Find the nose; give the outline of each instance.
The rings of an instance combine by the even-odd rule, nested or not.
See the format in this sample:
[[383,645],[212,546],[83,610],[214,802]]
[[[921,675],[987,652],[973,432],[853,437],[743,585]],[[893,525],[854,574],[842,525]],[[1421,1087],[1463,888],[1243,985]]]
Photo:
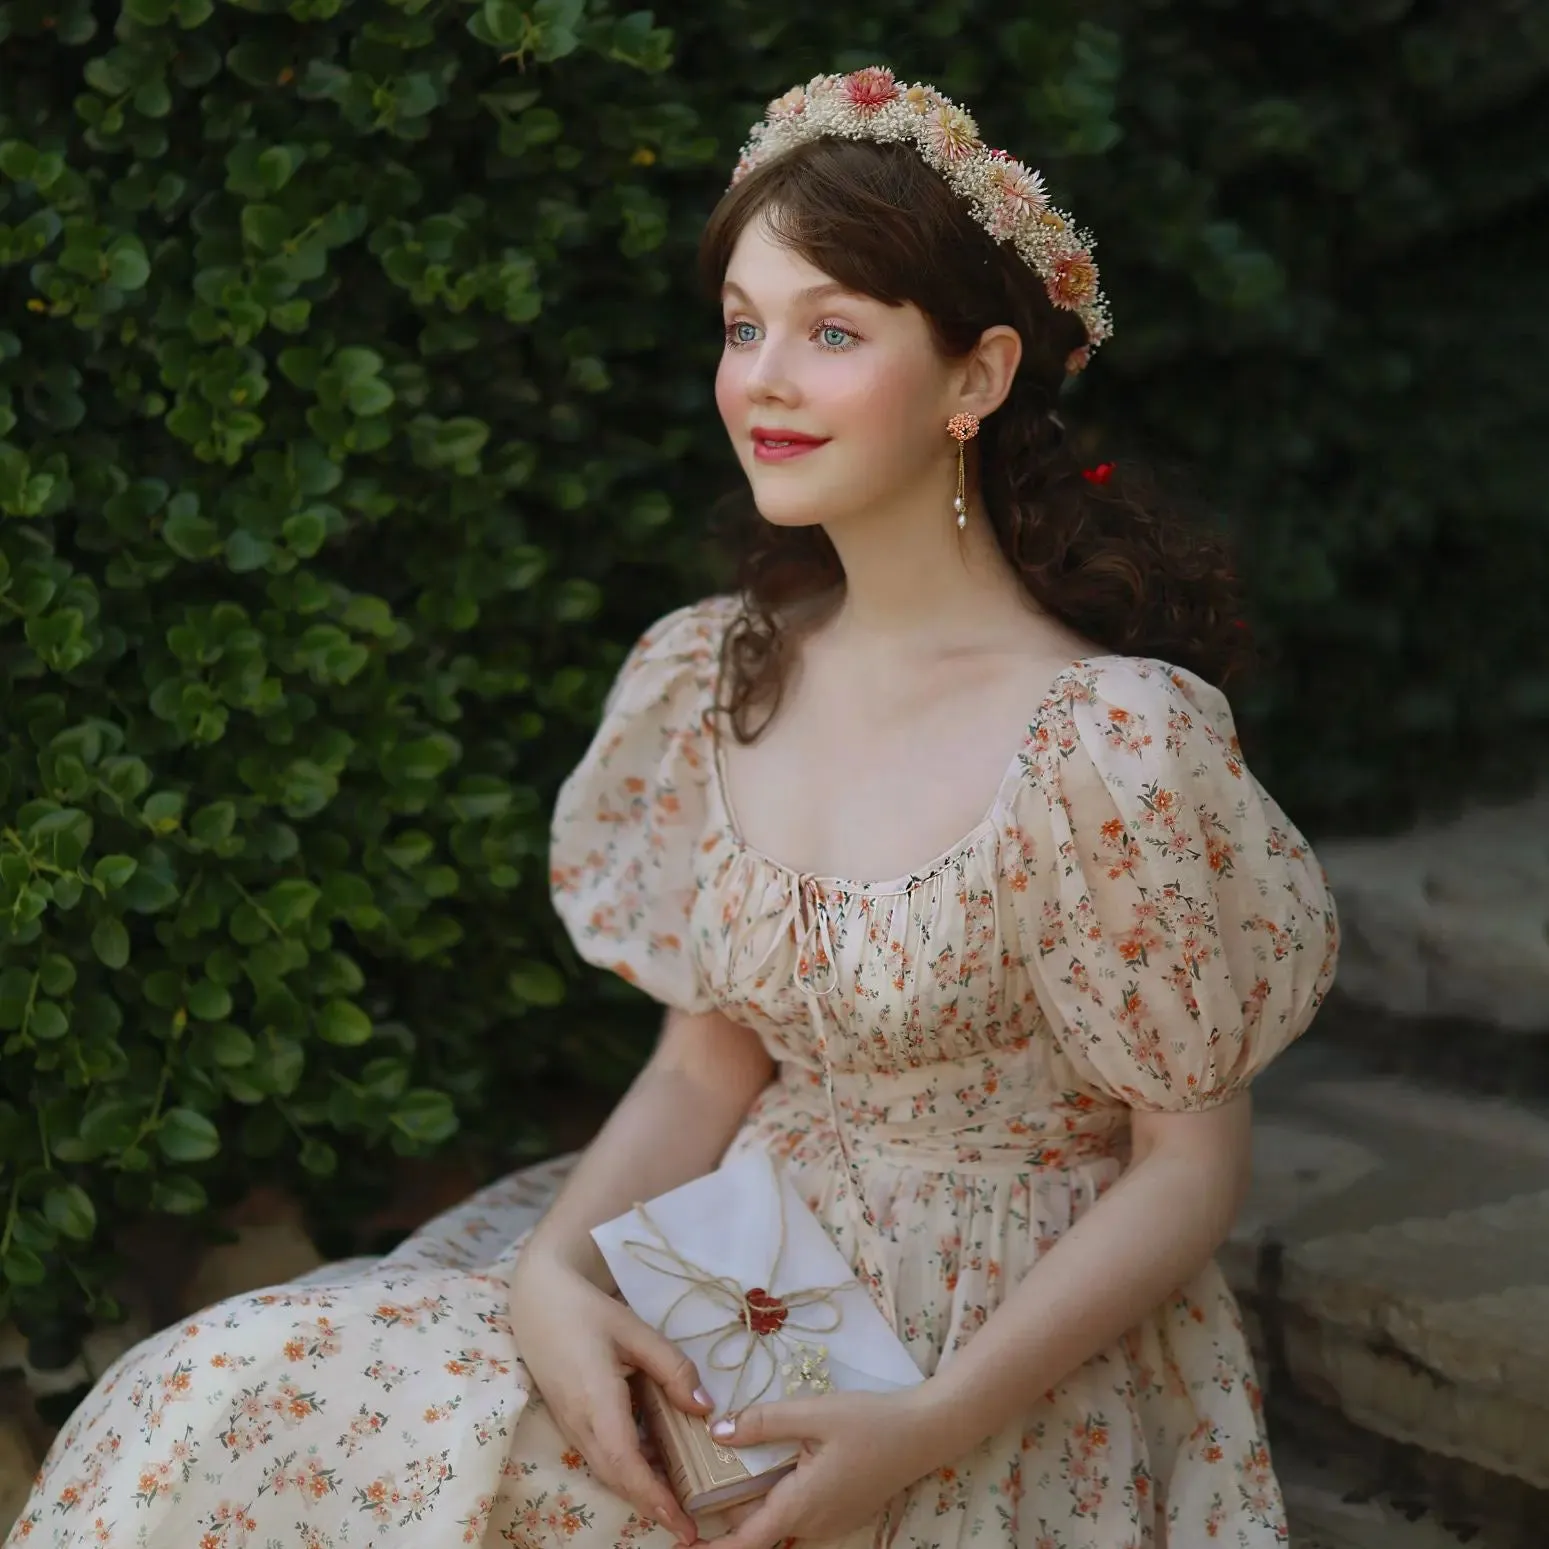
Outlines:
[[778,402],[790,403],[800,395],[791,373],[788,352],[780,341],[770,337],[765,339],[751,355],[745,380],[745,390],[750,401],[756,403]]

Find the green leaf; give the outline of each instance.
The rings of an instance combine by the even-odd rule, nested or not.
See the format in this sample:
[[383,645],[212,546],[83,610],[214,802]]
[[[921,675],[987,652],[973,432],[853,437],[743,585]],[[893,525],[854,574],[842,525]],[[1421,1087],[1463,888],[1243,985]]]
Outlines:
[[137,757],[113,757],[103,761],[102,773],[110,789],[120,802],[130,802],[136,800],[151,783],[150,771],[144,761]]
[[59,1183],[50,1188],[44,1198],[44,1215],[60,1234],[78,1241],[85,1241],[93,1235],[96,1227],[96,1212],[91,1198],[81,1187],[72,1183]]
[[149,826],[159,833],[171,832],[180,826],[186,799],[181,793],[162,791],[150,796],[142,806],[142,816]]
[[185,509],[169,514],[161,529],[163,541],[179,556],[191,560],[203,560],[214,556],[221,548],[220,530],[215,523],[197,514],[197,509]]
[[333,1147],[324,1142],[314,1138],[307,1138],[300,1149],[298,1158],[303,1169],[316,1176],[328,1177],[337,1170],[337,1154]]
[[224,1068],[240,1068],[252,1063],[256,1053],[256,1044],[248,1033],[229,1023],[222,1023],[210,1029],[207,1036],[211,1057]]
[[367,378],[348,384],[345,396],[347,405],[354,414],[361,417],[369,417],[384,413],[395,401],[395,395],[391,387],[379,378]]
[[236,907],[231,913],[229,927],[232,938],[240,944],[246,946],[253,946],[266,940],[270,934],[269,927],[262,912],[252,905],[244,902]]
[[508,976],[507,983],[514,995],[531,1005],[546,1007],[558,1006],[565,999],[566,985],[563,975],[551,964],[535,960],[517,963]]
[[395,776],[416,780],[434,780],[457,760],[458,752],[456,741],[442,734],[410,741],[395,749],[387,761],[388,767]]
[[373,1031],[372,1021],[360,1008],[349,1001],[334,999],[324,1004],[317,1015],[316,1028],[319,1036],[330,1043],[348,1046],[359,1045],[369,1040]]
[[171,1174],[156,1181],[152,1188],[150,1204],[153,1209],[171,1214],[190,1215],[204,1210],[208,1203],[207,1193],[200,1181],[185,1175]]
[[0,971],[0,1029],[13,1030],[21,1027],[33,995],[34,975],[17,964]]
[[94,880],[105,888],[112,890],[125,886],[135,874],[138,863],[132,856],[119,854],[104,856],[98,860],[93,871]]
[[190,825],[190,831],[195,840],[204,845],[216,845],[229,838],[234,830],[236,819],[236,807],[231,801],[217,801],[200,808],[194,815]]
[[447,1139],[457,1131],[458,1121],[450,1096],[443,1092],[422,1087],[409,1090],[393,1109],[392,1124],[411,1140],[423,1144],[437,1144]]
[[93,929],[91,938],[93,950],[102,963],[112,970],[122,969],[128,962],[130,955],[130,937],[123,923],[116,917],[106,916],[98,920]]
[[166,117],[172,110],[172,96],[164,77],[156,77],[141,83],[134,93],[133,104],[136,111],[146,117],[154,119]]
[[311,557],[320,550],[327,536],[328,527],[321,508],[313,506],[292,514],[284,522],[282,534],[288,546],[303,557]]
[[197,981],[189,987],[186,1002],[190,1014],[199,1020],[211,1022],[220,1021],[229,1016],[232,1008],[232,997],[225,987],[206,978]]
[[157,1141],[164,1155],[174,1161],[187,1162],[204,1160],[215,1155],[220,1150],[220,1136],[215,1126],[203,1114],[186,1107],[175,1107],[164,1113],[157,1130]]
[[68,1017],[63,1007],[54,1001],[40,1000],[34,1004],[28,1027],[34,1038],[40,1041],[52,1042],[63,1038],[69,1031]]
[[276,884],[265,893],[262,900],[265,910],[280,928],[284,929],[304,923],[311,916],[320,895],[319,889],[312,883],[303,879],[290,879]]
[[274,557],[274,545],[268,540],[240,528],[233,531],[227,538],[225,548],[227,565],[232,571],[240,574],[258,570],[269,564]]
[[302,160],[301,156],[285,145],[274,145],[264,150],[258,158],[258,173],[265,187],[273,193],[283,189]]
[[490,435],[490,427],[482,421],[469,416],[447,420],[438,427],[435,436],[436,449],[441,459],[448,461],[463,461],[476,457],[487,443]]
[[243,207],[240,222],[244,241],[266,255],[279,252],[290,234],[291,224],[284,211],[272,204],[252,203]]
[[523,39],[528,24],[523,5],[517,0],[484,0],[482,7],[482,18],[489,35],[494,42],[507,46],[517,43]]
[[334,353],[330,365],[347,387],[375,377],[381,372],[385,363],[382,356],[372,349],[352,346],[342,348]]
[[57,1246],[59,1233],[41,1212],[20,1207],[11,1219],[12,1242],[41,1254],[49,1252]]
[[280,352],[277,361],[282,374],[296,386],[309,392],[313,389],[325,366],[325,356],[321,350],[311,346],[291,346]]
[[0,143],[0,174],[14,182],[26,182],[31,180],[37,160],[37,151],[30,145],[20,140],[8,140]]
[[269,310],[269,322],[276,331],[289,335],[298,335],[304,332],[310,321],[311,303],[303,297],[294,299],[271,306]]
[[87,1111],[80,1124],[80,1139],[96,1153],[116,1153],[131,1144],[138,1130],[143,1111],[139,1103],[126,1099],[109,1098],[95,1102]]
[[76,968],[69,958],[57,953],[49,953],[44,955],[39,968],[39,983],[44,992],[51,996],[60,997],[69,993],[76,981]]
[[0,1262],[6,1280],[13,1286],[28,1287],[41,1284],[45,1278],[45,1266],[38,1254],[29,1249],[13,1243]]
[[151,269],[149,258],[137,237],[123,236],[110,245],[105,256],[110,282],[122,290],[133,291],[142,288],[150,277]]

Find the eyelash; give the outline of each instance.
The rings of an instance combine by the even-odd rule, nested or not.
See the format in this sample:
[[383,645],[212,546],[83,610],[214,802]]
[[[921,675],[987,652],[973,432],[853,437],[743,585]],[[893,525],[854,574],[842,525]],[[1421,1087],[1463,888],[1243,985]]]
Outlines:
[[[821,322],[812,330],[816,335],[830,330],[845,334],[851,342],[841,345],[830,345],[819,342],[817,347],[829,353],[845,353],[860,341],[860,336],[846,326],[831,322]],[[748,348],[753,341],[738,340],[735,336],[735,331],[742,326],[755,326],[740,319],[725,324],[724,333],[726,348],[736,350]]]

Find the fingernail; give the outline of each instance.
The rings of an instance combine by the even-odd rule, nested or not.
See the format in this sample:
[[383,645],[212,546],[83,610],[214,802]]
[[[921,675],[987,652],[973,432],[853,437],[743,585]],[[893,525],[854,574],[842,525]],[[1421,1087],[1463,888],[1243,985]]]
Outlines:
[[710,1428],[711,1434],[717,1439],[724,1440],[729,1439],[735,1434],[735,1422],[729,1418],[722,1418],[714,1423]]
[[703,1387],[698,1387],[694,1391],[692,1396],[696,1404],[702,1407],[709,1408],[713,1407],[713,1399]]

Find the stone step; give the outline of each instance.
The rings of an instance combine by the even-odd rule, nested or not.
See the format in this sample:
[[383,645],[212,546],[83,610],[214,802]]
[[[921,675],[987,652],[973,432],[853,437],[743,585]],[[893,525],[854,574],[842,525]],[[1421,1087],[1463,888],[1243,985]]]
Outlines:
[[1294,1448],[1276,1447],[1276,1465],[1285,1494],[1291,1529],[1290,1549],[1515,1549],[1510,1540],[1470,1519],[1446,1519],[1433,1502],[1373,1489],[1366,1479],[1348,1464],[1314,1461]]
[[[1369,1437],[1424,1463],[1407,1468],[1420,1516],[1378,1524],[1380,1488],[1358,1483],[1343,1491],[1319,1482],[1324,1456],[1294,1495],[1304,1538],[1351,1536],[1366,1511],[1373,1543],[1428,1545],[1441,1533],[1475,1545],[1542,1543],[1549,1512],[1549,1113],[1526,1101],[1444,1090],[1376,1069],[1368,1056],[1320,1027],[1269,1071],[1256,1087],[1255,1178],[1249,1201],[1221,1260],[1247,1314],[1274,1415],[1295,1408],[1337,1417],[1346,1430],[1334,1454],[1344,1461]],[[1277,1462],[1285,1475],[1306,1459],[1304,1426],[1289,1449],[1277,1439]],[[1352,1492],[1362,1501],[1342,1504],[1344,1524],[1330,1502]]]

